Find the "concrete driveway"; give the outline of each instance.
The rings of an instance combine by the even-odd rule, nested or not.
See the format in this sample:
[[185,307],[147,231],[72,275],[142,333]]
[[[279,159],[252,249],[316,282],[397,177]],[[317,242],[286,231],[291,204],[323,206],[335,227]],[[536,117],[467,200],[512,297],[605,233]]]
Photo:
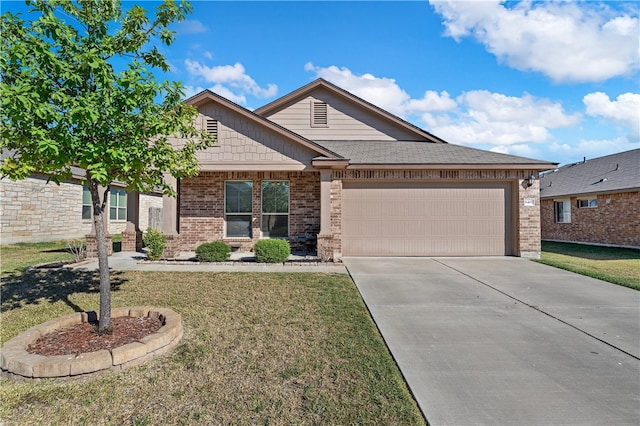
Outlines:
[[343,258],[343,260],[430,425],[640,425],[640,292],[518,258]]

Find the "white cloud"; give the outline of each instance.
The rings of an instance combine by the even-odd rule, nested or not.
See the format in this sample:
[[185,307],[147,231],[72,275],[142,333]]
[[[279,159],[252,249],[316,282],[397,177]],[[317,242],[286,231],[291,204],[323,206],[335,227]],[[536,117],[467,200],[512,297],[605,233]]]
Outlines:
[[183,34],[197,34],[204,33],[208,31],[208,29],[201,21],[197,20],[185,20],[176,24],[175,23],[176,31],[178,35]]
[[564,159],[563,164],[579,161],[586,157],[587,159],[599,157],[615,153],[622,152],[638,148],[638,143],[630,140],[624,137],[620,137],[612,139],[597,139],[589,140],[583,139],[572,145],[566,144],[553,143],[549,145],[549,150],[560,155]]
[[224,97],[229,100],[238,104],[246,104],[246,96],[242,95],[237,95],[227,88],[221,85],[216,85],[206,88],[201,86],[197,86],[185,85],[185,100],[207,89],[219,95]]
[[610,121],[617,122],[630,129],[632,137],[636,138],[640,138],[640,94],[627,92],[618,96],[615,101],[611,101],[608,95],[602,92],[595,92],[584,96],[583,101],[586,107],[586,113],[591,116],[598,116]]
[[417,117],[436,135],[452,143],[471,145],[480,145],[510,147],[511,152],[525,152],[524,144],[549,142],[552,138],[551,129],[573,126],[581,120],[581,115],[566,113],[561,104],[527,94],[520,97],[516,97],[480,90],[466,92],[454,99],[446,91],[438,92],[426,90],[422,98],[414,99],[391,78],[380,78],[369,74],[355,75],[348,68],[332,66],[319,67],[307,62],[305,69],[380,107],[404,118]]
[[434,133],[451,142],[469,145],[478,144],[486,144],[494,146],[502,146],[517,145],[527,143],[541,143],[550,140],[551,136],[550,129],[569,127],[578,123],[581,118],[579,114],[569,114],[565,112],[561,104],[552,102],[547,99],[539,99],[525,93],[522,97],[513,97],[498,93],[492,93],[485,90],[477,90],[464,93],[457,98],[459,107],[453,116],[435,123],[431,128]]
[[245,104],[247,94],[260,98],[266,98],[271,97],[277,94],[277,85],[273,84],[268,84],[266,88],[261,87],[247,74],[243,65],[239,63],[231,65],[214,66],[210,67],[200,63],[200,62],[187,59],[184,63],[192,79],[202,80],[206,83],[213,83],[214,85],[212,90],[238,103]]
[[339,68],[335,66],[323,67],[314,66],[311,62],[305,65],[305,70],[315,72],[316,76],[331,82],[357,96],[383,109],[401,117],[405,117],[409,114],[416,114],[450,110],[456,107],[456,103],[445,90],[440,93],[433,91],[426,91],[422,99],[411,99],[410,95],[400,87],[394,79],[383,77],[376,77],[368,73],[360,75],[353,74],[347,67]]
[[498,0],[471,2],[429,0],[437,12],[443,16],[447,35],[458,41],[464,37],[471,36],[485,45],[487,50],[515,69],[541,72],[556,81],[577,81],[581,82],[602,81],[616,76],[629,75],[638,70],[640,62],[640,49],[638,36],[640,29],[637,8],[628,13],[612,10],[608,5],[570,2],[540,2],[522,1],[513,5]]

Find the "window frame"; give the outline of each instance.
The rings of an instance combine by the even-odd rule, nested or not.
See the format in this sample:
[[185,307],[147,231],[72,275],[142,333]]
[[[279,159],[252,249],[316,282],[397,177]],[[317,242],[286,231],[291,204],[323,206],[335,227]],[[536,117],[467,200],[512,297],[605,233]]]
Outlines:
[[[224,180],[224,202],[223,206],[224,224],[224,238],[246,238],[251,239],[253,235],[253,185],[253,180],[248,180],[237,179],[235,180]],[[250,212],[227,212],[228,186],[229,183],[249,183],[250,203]],[[249,221],[248,230],[248,235],[229,235],[229,223],[228,216],[235,217],[248,216]]]
[[[291,184],[290,180],[282,179],[261,180],[261,197],[260,220],[260,230],[262,238],[267,238],[288,239],[290,235],[290,221],[291,199]],[[264,205],[265,207],[264,198],[264,184],[271,182],[287,183],[287,212],[265,212]],[[270,233],[266,234],[264,224],[265,216],[286,216],[286,235],[280,236],[271,236]]]
[[[82,210],[81,214],[82,220],[91,220],[93,216],[93,206],[91,198],[91,194],[88,185],[82,185]],[[85,201],[85,195],[88,195],[88,205]]]
[[[571,203],[570,199],[562,199],[560,200],[554,200],[554,217],[555,223],[571,223]],[[560,210],[559,207],[561,204],[562,208]]]
[[597,208],[598,206],[598,201],[597,197],[591,197],[587,198],[578,198],[577,201],[577,208],[581,209],[584,208]]
[[[111,188],[109,192],[109,220],[116,222],[123,222],[127,221],[127,213],[128,195],[126,189],[116,188]],[[124,205],[120,204],[121,197],[122,193],[124,196]],[[119,218],[121,212],[124,212],[124,218],[122,219]],[[116,214],[115,217],[112,213],[112,209],[115,209]],[[115,205],[113,204],[115,199]]]

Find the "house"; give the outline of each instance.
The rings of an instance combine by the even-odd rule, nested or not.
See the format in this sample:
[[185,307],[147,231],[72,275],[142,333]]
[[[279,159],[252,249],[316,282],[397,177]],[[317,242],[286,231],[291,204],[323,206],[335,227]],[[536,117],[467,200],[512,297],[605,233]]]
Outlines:
[[[24,242],[39,242],[83,238],[92,231],[92,211],[90,194],[87,187],[82,185],[84,170],[72,166],[72,178],[59,184],[49,183],[46,175],[34,174],[23,180],[13,182],[7,178],[0,179],[0,222],[1,228],[0,241],[3,245]],[[138,220],[141,230],[145,230],[153,221],[160,223],[161,219],[155,217],[161,215],[162,199],[161,194],[144,194],[128,193],[124,187],[115,184],[109,194],[108,232],[113,234],[122,233],[138,205],[140,210]]]
[[185,101],[198,109],[197,125],[216,136],[217,144],[198,153],[201,169],[197,176],[176,181],[168,176],[167,182],[177,190],[179,197],[163,199],[163,230],[169,237],[165,257],[173,257],[184,251],[193,251],[201,243],[217,240],[225,241],[238,250],[247,251],[261,238],[286,238],[294,244],[312,239],[321,259],[338,261],[344,256],[480,256],[484,255],[538,257],[540,252],[540,217],[538,172],[556,167],[555,163],[490,152],[451,144],[322,79],[318,79],[254,111],[250,111],[210,91],[204,91]]
[[640,148],[598,158],[590,159],[567,165],[543,174],[540,178],[542,240],[596,244],[640,248]]

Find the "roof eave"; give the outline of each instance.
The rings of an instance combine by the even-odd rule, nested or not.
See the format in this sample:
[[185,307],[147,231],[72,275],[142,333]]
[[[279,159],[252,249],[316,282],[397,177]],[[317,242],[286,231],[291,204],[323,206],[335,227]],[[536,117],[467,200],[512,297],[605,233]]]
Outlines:
[[553,163],[543,164],[530,163],[518,164],[498,164],[494,163],[476,164],[444,164],[404,163],[388,164],[376,163],[350,163],[347,169],[378,169],[382,170],[397,169],[404,169],[451,170],[489,170],[520,170],[537,171],[548,170]]
[[589,191],[573,193],[564,193],[560,194],[544,195],[544,188],[541,188],[541,192],[540,199],[556,199],[563,198],[580,197],[584,197],[598,195],[604,195],[620,193],[635,192],[640,192],[640,187],[631,187],[627,188],[619,188],[606,190],[594,191]]

